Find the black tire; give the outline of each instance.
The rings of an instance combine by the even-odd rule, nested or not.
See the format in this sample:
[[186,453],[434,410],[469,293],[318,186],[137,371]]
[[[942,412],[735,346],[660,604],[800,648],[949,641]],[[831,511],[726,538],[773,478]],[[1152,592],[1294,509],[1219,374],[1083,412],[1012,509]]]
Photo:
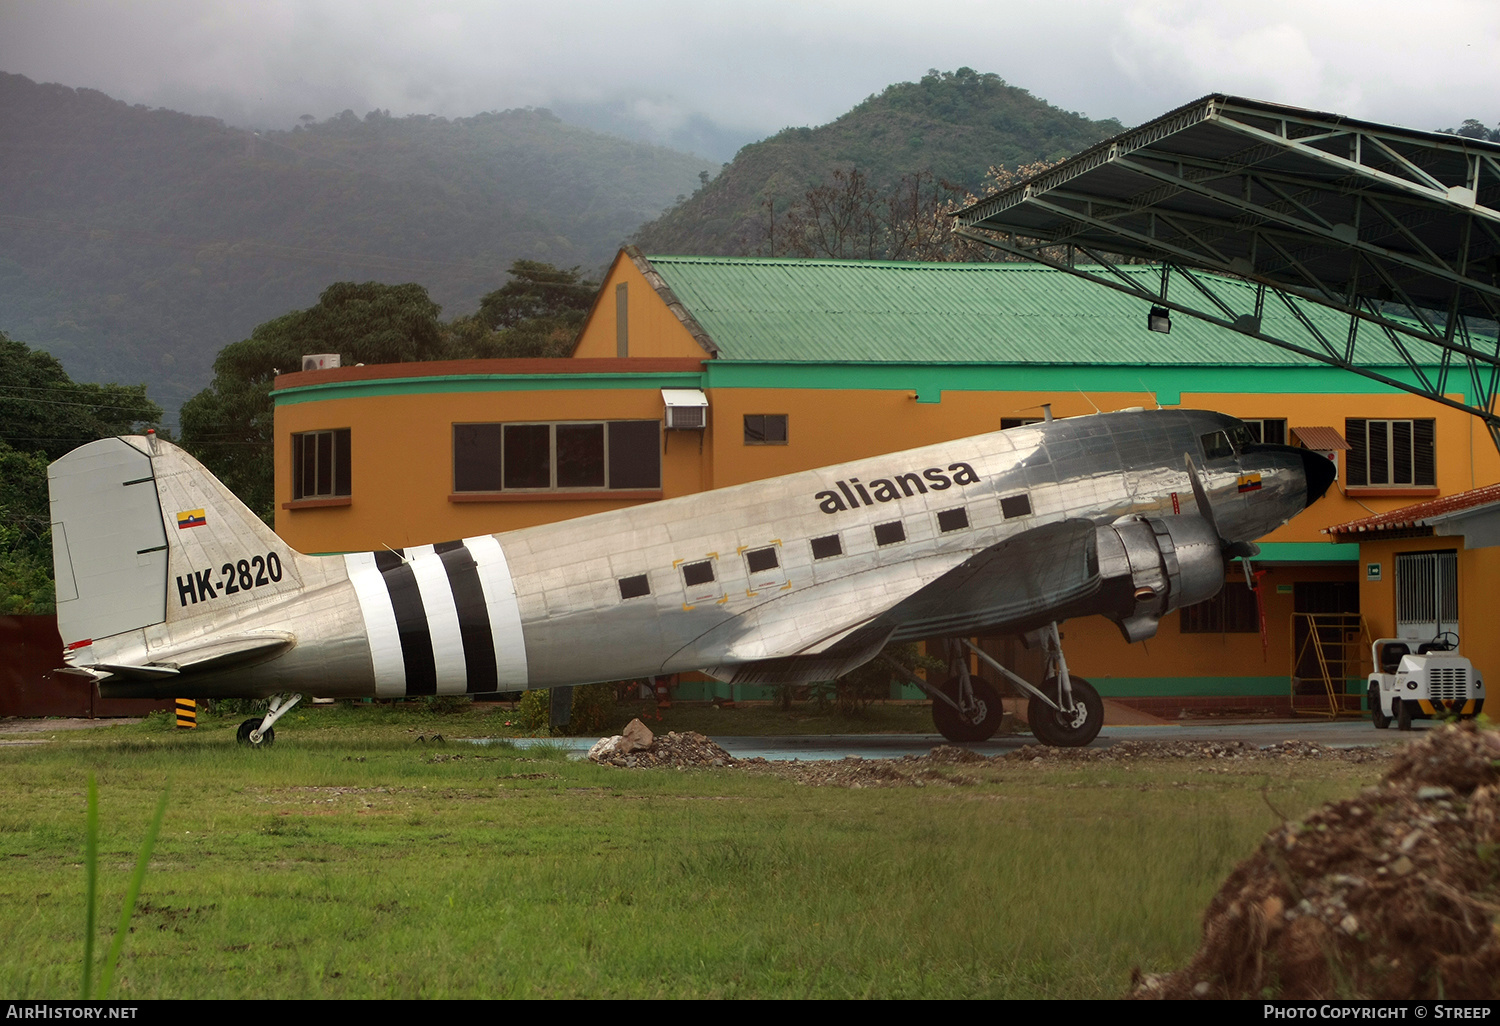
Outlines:
[[263,721],[263,717],[256,717],[242,722],[237,731],[237,740],[239,744],[251,747],[263,748],[268,747],[274,743],[275,736],[274,727],[269,727],[262,732],[261,739],[258,743],[251,739],[251,732],[256,730]]
[[[1101,731],[1104,713],[1102,700],[1089,681],[1079,676],[1070,676],[1076,711],[1071,716],[1058,712],[1037,699],[1032,699],[1028,704],[1028,719],[1033,735],[1044,744],[1055,747],[1080,747],[1088,745]],[[1050,695],[1057,695],[1058,683],[1055,677],[1044,682],[1042,690]]]
[[1399,731],[1411,731],[1412,712],[1411,714],[1411,702],[1398,698],[1394,700],[1397,726]]
[[1383,730],[1388,728],[1391,722],[1391,718],[1385,715],[1378,687],[1372,685],[1368,693],[1371,716],[1375,728]]
[[[933,700],[932,711],[934,723],[939,733],[948,740],[957,743],[976,743],[990,739],[999,730],[1003,717],[1003,707],[1000,693],[992,684],[979,677],[970,675],[971,689],[976,705],[975,715],[967,719],[955,708],[939,700]],[[941,685],[939,689],[956,703],[958,699],[960,679],[956,675]]]

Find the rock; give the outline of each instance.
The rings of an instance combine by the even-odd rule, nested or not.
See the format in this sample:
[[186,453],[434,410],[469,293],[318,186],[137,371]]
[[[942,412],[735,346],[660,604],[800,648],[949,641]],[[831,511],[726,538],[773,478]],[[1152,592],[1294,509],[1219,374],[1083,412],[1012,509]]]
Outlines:
[[637,717],[631,720],[629,724],[625,727],[620,738],[619,750],[625,753],[629,753],[649,749],[654,741],[653,732]]

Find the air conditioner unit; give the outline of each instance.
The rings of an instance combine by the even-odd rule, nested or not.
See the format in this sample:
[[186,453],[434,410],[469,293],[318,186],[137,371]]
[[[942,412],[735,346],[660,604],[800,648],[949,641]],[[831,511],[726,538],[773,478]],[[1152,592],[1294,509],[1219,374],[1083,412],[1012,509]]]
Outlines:
[[673,430],[703,430],[706,426],[708,402],[703,392],[697,389],[662,389],[662,395],[666,410],[666,428]]
[[301,367],[303,371],[323,370],[341,367],[341,354],[333,353],[331,354],[317,354],[303,355]]

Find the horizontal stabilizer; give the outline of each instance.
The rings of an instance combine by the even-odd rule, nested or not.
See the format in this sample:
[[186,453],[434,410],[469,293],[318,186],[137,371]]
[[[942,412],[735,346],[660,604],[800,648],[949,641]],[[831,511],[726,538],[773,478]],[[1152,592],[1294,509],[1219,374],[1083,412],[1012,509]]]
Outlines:
[[103,674],[107,674],[128,680],[153,681],[178,676],[180,671],[176,668],[150,665],[92,664],[87,669]]
[[150,662],[135,664],[102,663],[84,664],[70,670],[96,677],[103,673],[129,681],[152,681],[270,659],[291,648],[296,641],[293,634],[282,632],[264,632],[251,635],[217,637],[190,645],[152,651]]

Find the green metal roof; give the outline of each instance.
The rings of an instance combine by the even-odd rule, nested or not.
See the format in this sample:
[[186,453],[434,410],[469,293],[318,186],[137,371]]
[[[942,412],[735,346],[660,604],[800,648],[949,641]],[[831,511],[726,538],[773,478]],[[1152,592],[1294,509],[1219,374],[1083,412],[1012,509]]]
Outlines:
[[[1146,330],[1147,303],[1062,272],[1031,264],[966,264],[668,256],[650,256],[649,263],[718,348],[718,360],[742,361],[1057,364],[1102,365],[1316,366],[1313,360],[1184,316],[1174,321],[1170,335]],[[1360,337],[1359,360],[1378,365],[1401,365],[1399,354],[1373,330]],[[1349,328],[1346,317],[1315,309],[1313,321],[1334,346],[1343,347]],[[1284,307],[1267,305],[1263,316],[1267,332],[1293,337],[1303,330]],[[1125,272],[1153,288],[1160,278],[1157,267],[1125,267]],[[1174,287],[1173,300],[1192,306],[1209,303],[1196,293],[1184,296]],[[1252,287],[1235,279],[1217,278],[1215,287]]]

